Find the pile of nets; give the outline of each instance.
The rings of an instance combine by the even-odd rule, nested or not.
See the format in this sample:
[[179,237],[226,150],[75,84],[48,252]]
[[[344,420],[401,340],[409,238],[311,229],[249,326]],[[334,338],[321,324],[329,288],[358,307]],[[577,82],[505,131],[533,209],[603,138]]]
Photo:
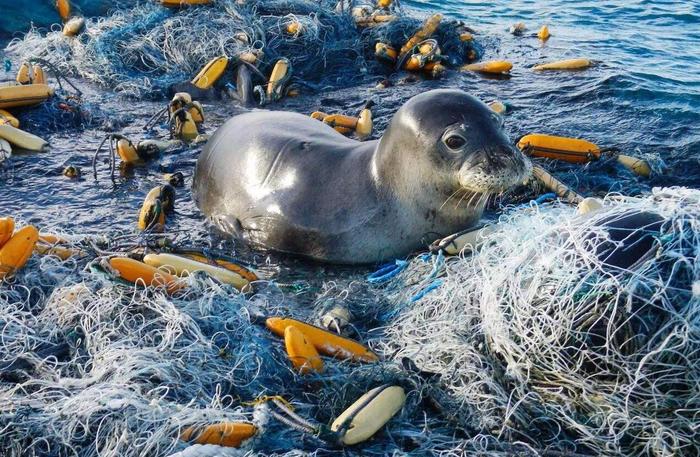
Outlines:
[[[700,412],[700,236],[700,191],[679,188],[657,189],[643,198],[607,198],[602,210],[583,216],[561,203],[514,210],[501,217],[493,233],[485,234],[485,244],[472,256],[412,260],[385,288],[391,303],[384,311],[387,324],[381,348],[396,359],[410,358],[419,369],[434,376],[435,398],[444,414],[469,434],[484,434],[503,442],[522,443],[538,450],[589,455],[699,455],[700,437],[696,421]],[[602,247],[624,248],[624,239],[615,241],[602,226],[626,215],[643,212],[664,218],[659,230],[647,228],[655,241],[632,266],[601,258]],[[643,248],[634,244],[630,252]]]
[[[254,51],[260,57],[259,68],[266,76],[278,58],[284,57],[290,60],[297,82],[316,88],[358,85],[358,75],[367,75],[370,69],[378,67],[373,55],[376,41],[386,38],[399,44],[413,34],[421,24],[421,19],[406,17],[367,29],[357,28],[348,8],[337,12],[335,2],[300,0],[246,1],[218,0],[212,5],[175,10],[164,8],[155,2],[139,3],[127,9],[120,9],[105,17],[88,19],[86,31],[76,38],[67,38],[58,30],[46,32],[33,28],[25,36],[10,43],[7,50],[19,60],[39,57],[51,61],[66,75],[78,76],[126,94],[141,97],[159,97],[172,85],[190,80],[202,66],[215,57],[222,55],[233,57]],[[456,22],[445,21],[437,33],[437,37],[454,62],[462,62],[475,44],[459,41]],[[290,34],[286,27],[291,22],[302,24],[298,33]]]
[[[178,438],[187,427],[234,421],[252,422],[259,430],[255,438],[238,452],[213,449],[221,455],[242,455],[252,450],[263,455],[299,455],[300,451],[336,450],[338,445],[301,432],[273,419],[263,398],[278,395],[295,405],[296,413],[316,423],[328,424],[366,391],[385,383],[403,385],[409,397],[405,408],[378,437],[360,448],[363,455],[385,455],[397,451],[426,453],[437,448],[451,449],[459,446],[451,426],[441,419],[428,417],[421,406],[423,398],[420,378],[392,362],[362,365],[326,358],[324,373],[302,377],[292,369],[281,341],[264,327],[264,316],[287,315],[315,322],[314,307],[300,307],[291,293],[285,293],[271,281],[256,282],[254,293],[245,294],[201,274],[188,276],[186,290],[172,297],[161,290],[121,282],[95,269],[93,262],[35,255],[16,277],[0,286],[0,443],[5,455],[165,456],[191,448]],[[346,293],[329,286],[322,295],[317,310],[340,299]],[[356,303],[355,312],[374,313],[368,304]],[[357,325],[358,337],[367,334],[365,326]],[[194,447],[189,455],[209,455]]]
[[[451,258],[423,255],[371,278],[389,282],[373,289],[355,275],[348,278],[323,276],[311,302],[302,303],[303,281],[281,277],[255,282],[253,292],[243,293],[200,273],[188,276],[186,289],[171,296],[162,290],[126,284],[94,269],[91,261],[35,255],[16,277],[0,286],[0,444],[7,455],[165,456],[191,448],[179,438],[185,428],[227,421],[249,421],[260,431],[238,454],[287,455],[339,453],[338,444],[291,427],[275,418],[263,398],[278,395],[291,402],[299,415],[316,424],[328,424],[363,393],[386,382],[405,388],[407,404],[372,440],[342,451],[349,455],[425,454],[450,455],[698,455],[697,415],[700,410],[700,268],[697,258],[700,241],[700,191],[669,187],[640,198],[609,196],[601,210],[583,216],[564,204],[555,203],[510,209],[475,254]],[[352,313],[350,336],[366,343],[384,358],[380,363],[359,364],[325,358],[325,372],[302,377],[293,371],[281,341],[264,327],[265,316],[289,316],[313,323],[335,306],[345,306]],[[645,227],[654,243],[632,245],[633,263],[602,257],[600,247],[626,243],[603,227],[630,214],[653,214],[661,222]],[[126,237],[114,235],[111,251]]]

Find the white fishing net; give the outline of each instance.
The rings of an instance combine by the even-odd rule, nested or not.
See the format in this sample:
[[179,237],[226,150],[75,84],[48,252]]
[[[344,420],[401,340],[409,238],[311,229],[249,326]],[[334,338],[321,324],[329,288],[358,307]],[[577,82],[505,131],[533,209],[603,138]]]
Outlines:
[[[478,253],[445,261],[416,259],[388,286],[391,319],[381,344],[383,351],[397,359],[408,357],[423,371],[438,374],[438,393],[443,412],[463,428],[510,442],[524,442],[542,451],[550,447],[597,455],[697,455],[700,450],[697,418],[700,411],[700,277],[700,191],[674,188],[658,189],[645,198],[606,198],[604,210],[580,217],[574,209],[561,204],[513,210],[500,218],[496,232],[485,235],[486,242]],[[635,238],[632,229],[616,241],[602,226],[645,212],[657,214],[664,220],[660,225],[647,221],[642,229],[651,245],[639,241],[620,257],[604,257],[602,248],[624,250]],[[428,288],[432,290],[420,297],[420,292]],[[636,265],[627,265],[640,256]]]

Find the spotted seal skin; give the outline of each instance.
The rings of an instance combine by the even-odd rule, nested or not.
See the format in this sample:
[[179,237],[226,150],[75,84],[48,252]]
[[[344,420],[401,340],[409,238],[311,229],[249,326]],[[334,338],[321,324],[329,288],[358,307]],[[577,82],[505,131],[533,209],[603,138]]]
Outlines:
[[426,92],[412,98],[399,109],[380,140],[360,142],[344,137],[327,125],[300,114],[285,112],[256,111],[233,117],[216,131],[198,160],[193,185],[194,197],[201,211],[223,230],[250,243],[271,249],[332,263],[353,264],[371,263],[405,256],[441,235],[449,234],[475,225],[481,216],[488,196],[503,191],[527,178],[532,170],[529,160],[512,145],[502,129],[501,119],[482,102],[462,91],[445,89]]

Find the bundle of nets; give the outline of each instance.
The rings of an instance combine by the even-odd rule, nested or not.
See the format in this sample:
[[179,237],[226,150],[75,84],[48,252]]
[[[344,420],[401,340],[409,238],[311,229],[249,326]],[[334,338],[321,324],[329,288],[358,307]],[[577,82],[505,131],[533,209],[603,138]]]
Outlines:
[[[381,348],[396,359],[409,358],[421,370],[434,376],[434,398],[446,416],[469,434],[490,436],[503,442],[524,443],[545,454],[561,455],[579,452],[585,455],[698,455],[700,447],[697,417],[700,412],[700,219],[700,191],[669,187],[642,198],[607,198],[603,209],[583,216],[562,203],[513,210],[502,216],[477,253],[453,258],[420,258],[410,262],[385,290],[391,304],[384,310],[387,322]],[[634,230],[633,225],[621,231],[609,228],[632,220],[653,221]]]
[[[0,285],[0,445],[7,456],[48,455],[113,456],[222,455],[300,455],[304,452],[326,454],[340,451],[339,445],[302,432],[272,417],[268,403],[257,401],[268,396],[280,396],[294,405],[297,414],[317,424],[327,424],[371,388],[388,383],[403,386],[408,396],[404,409],[372,440],[346,452],[350,455],[380,455],[413,451],[423,454],[439,450],[457,449],[465,445],[446,421],[427,415],[422,405],[424,396],[421,379],[394,362],[363,364],[325,358],[325,372],[301,377],[291,366],[282,341],[264,327],[264,317],[280,315],[316,322],[315,307],[299,308],[293,296],[270,281],[256,282],[254,292],[245,294],[200,273],[186,278],[186,288],[171,297],[164,290],[125,283],[95,269],[90,261],[34,255],[18,275]],[[258,434],[241,449],[194,445],[179,439],[187,428],[235,421],[252,422],[258,429]],[[69,243],[70,248],[86,247],[78,241]]]
[[[6,50],[19,61],[34,58],[41,58],[51,61],[65,74],[84,78],[128,95],[143,97],[160,97],[171,85],[190,80],[207,62],[220,55],[235,57],[251,52],[257,53],[260,61],[258,67],[265,76],[279,58],[287,58],[291,63],[296,80],[316,88],[328,86],[351,86],[359,83],[358,75],[367,74],[369,65],[376,65],[373,54],[376,41],[387,38],[407,39],[419,28],[421,21],[415,18],[403,18],[366,30],[356,26],[349,10],[337,11],[332,1],[286,0],[237,2],[233,0],[217,0],[215,4],[178,10],[164,8],[155,2],[139,3],[129,9],[120,9],[105,17],[88,19],[85,32],[74,38],[65,37],[59,29],[45,33],[39,29],[31,29],[23,38],[13,40]],[[445,48],[457,62],[464,60],[472,43],[459,41],[456,23],[450,22],[443,25],[438,32]],[[300,25],[293,34],[288,31],[287,25],[294,22]]]

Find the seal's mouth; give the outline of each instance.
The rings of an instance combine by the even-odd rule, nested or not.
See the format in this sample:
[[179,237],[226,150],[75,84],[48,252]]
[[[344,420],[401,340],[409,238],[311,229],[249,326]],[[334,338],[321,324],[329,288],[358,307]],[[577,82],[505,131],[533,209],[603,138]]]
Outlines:
[[475,193],[488,194],[494,194],[503,192],[514,186],[523,182],[531,175],[532,165],[529,159],[520,151],[509,145],[482,150],[474,154],[462,164],[458,176],[459,183],[462,188]]

